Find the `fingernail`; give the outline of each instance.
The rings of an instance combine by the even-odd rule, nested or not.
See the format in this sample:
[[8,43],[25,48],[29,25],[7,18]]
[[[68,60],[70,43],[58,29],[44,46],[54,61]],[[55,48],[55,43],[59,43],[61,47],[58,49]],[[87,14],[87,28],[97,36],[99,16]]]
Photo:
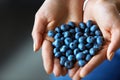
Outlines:
[[113,52],[109,54],[108,59],[111,61],[114,55],[114,52]]
[[34,42],[33,49],[35,53],[36,51],[36,44]]
[[85,72],[82,70],[80,73],[80,77],[83,78],[86,76]]

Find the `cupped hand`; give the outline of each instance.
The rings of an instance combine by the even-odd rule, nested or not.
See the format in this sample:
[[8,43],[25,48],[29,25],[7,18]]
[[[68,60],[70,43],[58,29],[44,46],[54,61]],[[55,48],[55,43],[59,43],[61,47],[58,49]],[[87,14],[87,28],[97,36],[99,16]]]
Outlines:
[[96,55],[82,68],[80,68],[77,66],[70,71],[69,75],[75,80],[79,80],[81,76],[82,77],[86,76],[89,73],[96,67],[106,59],[111,60],[113,56],[115,51],[119,48],[120,48],[120,17],[119,13],[120,9],[119,4],[120,6],[120,1],[118,0],[89,0],[87,4],[86,5],[84,12],[84,14],[83,19],[84,17],[84,22],[87,22],[89,20],[93,20],[96,24],[97,22],[97,24],[102,32],[103,35],[105,40],[105,43],[102,49],[102,50],[99,51],[97,55]]
[[47,31],[53,29],[57,26],[58,26],[63,23],[68,23],[66,22],[71,21],[76,22],[76,24],[80,22],[81,20],[82,22],[82,6],[83,0],[75,0],[77,1],[71,0],[45,0],[45,1],[41,7],[38,11],[35,16],[35,20],[33,29],[32,34],[33,39],[34,43],[34,51],[38,51],[41,47],[42,45],[42,55],[44,67],[47,73],[49,74],[53,72],[56,76],[65,75],[67,72],[67,70],[61,67],[59,63],[59,60],[53,57],[53,54],[52,49],[53,49],[51,44],[52,40],[52,39],[47,36]]

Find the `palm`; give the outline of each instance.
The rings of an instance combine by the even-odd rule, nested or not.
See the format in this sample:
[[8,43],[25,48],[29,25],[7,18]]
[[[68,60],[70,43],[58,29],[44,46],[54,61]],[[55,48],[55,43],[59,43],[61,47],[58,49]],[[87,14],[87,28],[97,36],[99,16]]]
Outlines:
[[46,0],[43,4],[41,8],[38,11],[36,15],[35,22],[33,30],[33,33],[32,33],[34,40],[35,38],[37,39],[33,42],[36,42],[35,49],[36,52],[41,46],[42,44],[42,53],[43,61],[45,69],[48,72],[46,73],[50,73],[52,72],[57,76],[62,75],[60,74],[65,75],[67,72],[67,70],[61,67],[59,63],[59,60],[55,58],[53,58],[53,55],[51,43],[52,42],[51,38],[47,37],[46,33],[47,33],[48,30],[53,29],[57,26],[58,26],[63,23],[67,23],[69,21],[73,21],[77,23],[81,21],[82,21],[82,4],[80,7],[81,0],[76,0],[76,2],[73,2],[73,0],[69,1],[61,0],[54,0],[56,1],[50,0]]
[[[106,59],[108,55],[107,56],[107,52],[110,52],[110,48],[108,51],[108,46],[110,46],[110,44],[113,40],[113,37],[115,37],[114,31],[118,31],[119,34],[120,26],[118,29],[118,25],[116,28],[116,24],[118,24],[120,18],[119,15],[118,10],[116,6],[115,2],[110,2],[110,0],[104,1],[100,0],[102,1],[91,0],[89,1],[88,2],[85,9],[83,17],[84,18],[84,22],[87,22],[87,20],[92,20],[96,22],[94,23],[97,23],[99,27],[102,32],[105,39],[105,43],[102,50],[98,52],[98,54],[91,59],[83,68],[75,67],[75,68],[71,70],[71,74],[70,74],[74,79],[74,76],[78,75],[77,74],[81,74],[82,77],[86,75],[90,72],[97,66]],[[119,35],[118,33],[118,37],[119,39]],[[79,80],[79,79],[80,78],[76,79]],[[112,45],[111,47],[113,47]],[[75,72],[76,74],[74,74]],[[72,75],[73,74],[75,75]]]

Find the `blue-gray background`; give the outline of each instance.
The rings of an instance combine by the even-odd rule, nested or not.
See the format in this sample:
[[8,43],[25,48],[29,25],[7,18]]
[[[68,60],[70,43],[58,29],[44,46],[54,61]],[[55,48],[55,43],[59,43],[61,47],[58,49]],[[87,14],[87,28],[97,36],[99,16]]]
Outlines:
[[[33,26],[34,20],[34,16],[36,12],[39,8],[43,2],[45,0],[0,0],[0,80],[49,80],[53,79],[56,80],[72,80],[69,78],[62,77],[58,78],[53,78],[55,77],[52,75],[50,76],[45,73],[42,63],[42,59],[41,57],[40,50],[37,55],[33,52],[32,45],[33,42],[31,37],[31,33]],[[112,61],[113,62],[106,61],[93,71],[93,72],[83,79],[84,80],[120,80],[120,55],[120,51],[119,50],[118,55],[116,55]]]

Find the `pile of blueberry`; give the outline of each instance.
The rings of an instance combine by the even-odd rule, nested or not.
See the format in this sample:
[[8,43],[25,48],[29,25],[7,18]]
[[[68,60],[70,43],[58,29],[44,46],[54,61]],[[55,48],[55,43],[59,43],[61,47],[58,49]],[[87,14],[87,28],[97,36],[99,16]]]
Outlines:
[[104,40],[101,32],[97,25],[96,25],[90,20],[89,19],[86,23],[86,24],[82,22],[81,21],[77,27],[74,22],[70,21],[70,22],[67,23],[69,24],[63,24],[58,27],[55,28],[55,30],[49,30],[48,32],[48,36],[54,38],[54,41],[52,42],[53,48],[53,52],[54,56],[60,60],[60,65],[66,67],[68,69],[69,69],[73,68],[75,63],[77,62],[80,67],[83,67],[101,48],[101,47],[103,44]]

